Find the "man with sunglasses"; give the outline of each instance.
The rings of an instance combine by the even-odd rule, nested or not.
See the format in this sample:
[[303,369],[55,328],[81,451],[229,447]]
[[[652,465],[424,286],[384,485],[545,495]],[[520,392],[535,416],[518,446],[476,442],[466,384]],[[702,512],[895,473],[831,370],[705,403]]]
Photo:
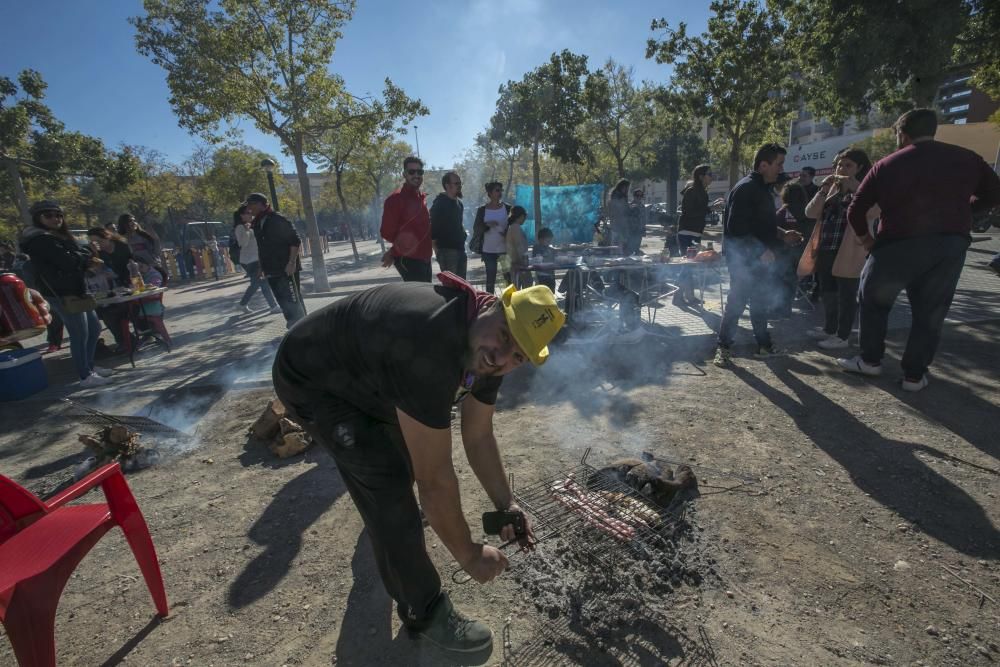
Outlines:
[[431,282],[431,259],[432,249],[430,217],[426,204],[426,194],[420,191],[423,179],[423,163],[419,158],[411,156],[403,160],[403,185],[385,200],[380,230],[381,236],[392,245],[382,258],[382,267],[394,266],[404,281]]

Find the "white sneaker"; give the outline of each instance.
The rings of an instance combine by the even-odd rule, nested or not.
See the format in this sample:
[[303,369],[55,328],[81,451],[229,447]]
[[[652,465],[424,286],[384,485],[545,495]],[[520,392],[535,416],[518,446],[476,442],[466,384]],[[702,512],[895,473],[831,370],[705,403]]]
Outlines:
[[869,364],[863,361],[860,355],[848,359],[838,359],[838,365],[847,372],[856,373],[868,376],[880,376],[882,372],[882,366]]
[[818,326],[810,329],[806,331],[806,335],[811,338],[819,340],[823,340],[829,337],[832,334],[828,334],[823,328]]
[[97,375],[103,378],[111,377],[115,372],[111,369],[107,368],[98,366],[93,366],[92,373]]
[[242,305],[241,308],[244,313],[252,313],[257,312],[248,305]]
[[904,378],[902,381],[902,389],[911,392],[916,392],[920,391],[928,386],[929,382],[927,373],[926,372],[919,381],[913,382]]
[[95,373],[91,373],[88,377],[80,381],[79,385],[85,388],[89,388],[101,386],[109,384],[111,380],[100,376]]
[[818,346],[823,349],[832,350],[848,348],[850,345],[847,339],[842,339],[836,336],[832,336],[818,342]]

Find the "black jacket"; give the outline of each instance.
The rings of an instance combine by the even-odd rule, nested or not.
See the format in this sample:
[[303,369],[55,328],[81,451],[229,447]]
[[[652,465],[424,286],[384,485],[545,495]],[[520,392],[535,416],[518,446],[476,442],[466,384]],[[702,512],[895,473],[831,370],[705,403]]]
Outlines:
[[[254,234],[258,245],[260,267],[265,276],[277,276],[284,275],[289,258],[290,248],[301,246],[301,241],[293,225],[284,217],[278,213],[271,211],[253,223]],[[296,271],[300,270],[301,266],[297,258],[296,263]]]
[[435,199],[430,210],[431,237],[438,248],[464,250],[467,235],[463,223],[464,206],[461,200],[453,200],[444,193],[440,193]]
[[728,247],[740,246],[761,255],[765,250],[778,248],[781,244],[778,236],[775,204],[770,188],[759,173],[754,172],[739,181],[729,193],[724,214],[724,240],[735,242]]
[[36,285],[41,294],[48,297],[59,296],[82,296],[86,295],[85,273],[92,258],[92,253],[88,248],[80,246],[75,240],[62,237],[37,227],[33,226],[25,229],[20,240],[20,247],[31,259]]
[[116,239],[112,239],[113,248],[112,253],[100,252],[99,255],[105,265],[115,273],[118,284],[123,286],[127,286],[131,284],[131,277],[129,269],[129,263],[133,258],[129,245]]
[[702,235],[706,224],[706,218],[709,213],[709,196],[707,190],[698,183],[692,182],[682,190],[681,210],[678,231],[687,231]]

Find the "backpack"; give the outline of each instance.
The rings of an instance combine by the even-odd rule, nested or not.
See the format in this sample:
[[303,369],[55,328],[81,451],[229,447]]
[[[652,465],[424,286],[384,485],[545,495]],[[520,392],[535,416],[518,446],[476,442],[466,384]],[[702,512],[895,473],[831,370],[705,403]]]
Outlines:
[[239,264],[240,251],[240,247],[234,230],[232,234],[230,235],[228,245],[228,254],[233,263],[237,265]]

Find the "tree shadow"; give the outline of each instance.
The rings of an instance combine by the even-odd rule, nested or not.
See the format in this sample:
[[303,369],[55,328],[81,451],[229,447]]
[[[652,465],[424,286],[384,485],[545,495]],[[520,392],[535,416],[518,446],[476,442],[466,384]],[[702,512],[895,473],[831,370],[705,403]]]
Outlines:
[[266,548],[248,564],[229,587],[228,600],[230,607],[241,608],[258,600],[273,590],[285,576],[302,546],[302,534],[346,491],[331,456],[316,456],[316,465],[290,481],[275,494],[272,501],[249,530],[248,537],[254,542]]
[[915,454],[922,452],[941,458],[948,458],[943,452],[928,446],[886,438],[859,420],[845,408],[820,393],[797,375],[816,375],[818,369],[793,359],[770,363],[770,370],[792,391],[793,395],[780,391],[745,369],[734,366],[732,373],[791,417],[801,432],[845,469],[857,487],[887,508],[919,527],[926,534],[971,557],[993,559],[1000,550],[1000,534],[980,506],[962,489],[920,460]]
[[336,648],[337,665],[361,666],[379,663],[387,665],[418,665],[449,666],[486,664],[492,653],[492,647],[483,651],[463,654],[459,657],[440,649],[426,641],[412,639],[403,626],[394,637],[392,633],[394,603],[385,591],[378,572],[367,531],[365,528],[359,536],[352,562],[353,585],[349,594]]

